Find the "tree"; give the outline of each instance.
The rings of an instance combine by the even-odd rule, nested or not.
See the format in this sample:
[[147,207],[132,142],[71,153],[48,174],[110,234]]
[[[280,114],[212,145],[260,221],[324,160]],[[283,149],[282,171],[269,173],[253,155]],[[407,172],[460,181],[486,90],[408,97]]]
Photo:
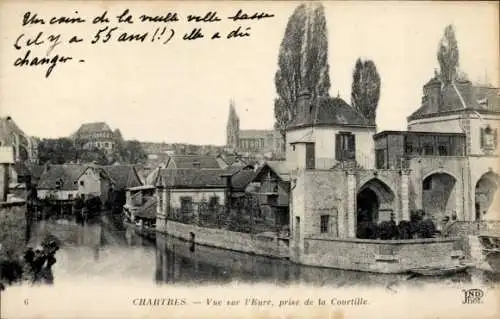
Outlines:
[[50,163],[55,164],[61,164],[77,160],[76,157],[77,150],[72,140],[68,138],[58,138],[56,139],[43,139],[39,142],[38,147],[38,157],[40,164],[43,164],[50,161]]
[[274,100],[275,127],[281,134],[285,143],[285,131],[288,124],[292,121],[296,114],[296,100],[301,90],[308,90],[312,95],[313,100],[321,96],[328,96],[330,86],[328,57],[328,49],[326,21],[322,4],[302,4],[296,8],[288,21],[278,56],[278,69],[275,76],[275,84],[278,97]]
[[351,104],[357,112],[373,123],[375,123],[376,117],[376,112],[380,95],[381,80],[374,62],[370,60],[363,61],[358,58],[353,72],[353,77],[351,93]]
[[136,140],[130,140],[118,145],[118,154],[120,160],[127,163],[131,163],[135,164],[144,161],[147,157],[147,155],[142,147],[141,143]]
[[94,147],[90,149],[78,149],[77,152],[77,160],[83,163],[94,163],[98,165],[108,165],[109,163],[108,157],[104,151],[96,147]]
[[438,60],[440,67],[440,74],[441,80],[443,84],[449,84],[456,79],[459,63],[459,53],[457,41],[456,41],[454,28],[452,25],[448,25],[445,29],[444,34],[439,44],[437,55]]

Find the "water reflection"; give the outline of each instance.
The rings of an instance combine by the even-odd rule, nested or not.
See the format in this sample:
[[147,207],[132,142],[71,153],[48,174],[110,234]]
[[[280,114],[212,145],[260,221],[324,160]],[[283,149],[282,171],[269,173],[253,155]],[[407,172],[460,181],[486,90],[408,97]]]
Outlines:
[[252,283],[261,282],[285,285],[300,283],[307,283],[320,286],[339,287],[366,285],[384,287],[391,289],[401,286],[419,286],[437,282],[441,285],[459,286],[468,283],[495,284],[500,282],[500,274],[494,274],[473,269],[467,273],[437,278],[421,277],[413,278],[406,274],[383,274],[298,266],[286,260],[270,258],[197,245],[168,236],[157,235],[155,243],[138,235],[130,228],[118,229],[105,219],[101,222],[82,226],[71,223],[40,223],[34,227],[33,243],[49,231],[64,243],[57,253],[57,262],[54,267],[55,284],[59,281],[70,281],[78,277],[92,278],[107,281],[132,278],[146,282],[162,284],[206,284],[213,283],[222,284],[234,281]]

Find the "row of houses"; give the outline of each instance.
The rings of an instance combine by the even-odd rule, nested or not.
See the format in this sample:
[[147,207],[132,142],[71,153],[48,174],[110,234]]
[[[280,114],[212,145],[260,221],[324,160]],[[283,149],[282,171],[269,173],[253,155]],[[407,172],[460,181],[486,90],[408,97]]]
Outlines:
[[271,161],[247,164],[237,161],[230,165],[217,166],[217,157],[208,158],[188,157],[197,162],[189,164],[188,158],[175,158],[175,165],[170,165],[164,168],[159,168],[149,176],[145,186],[128,188],[125,212],[131,221],[141,221],[152,224],[156,221],[158,211],[167,213],[173,217],[193,217],[208,213],[212,219],[221,209],[226,215],[229,210],[243,209],[243,200],[247,194],[255,197],[258,206],[253,217],[257,220],[265,220],[271,225],[286,228],[289,220],[289,207],[290,179],[284,161]]

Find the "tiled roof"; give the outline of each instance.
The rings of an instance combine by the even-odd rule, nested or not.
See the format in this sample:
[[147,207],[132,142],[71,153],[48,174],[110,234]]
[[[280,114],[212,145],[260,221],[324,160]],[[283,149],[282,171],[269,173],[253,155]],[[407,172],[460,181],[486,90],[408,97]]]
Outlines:
[[141,180],[138,175],[133,165],[112,165],[110,166],[105,166],[103,167],[110,177],[114,185],[114,189],[123,189],[132,187],[141,186],[142,184]]
[[105,131],[112,131],[108,124],[104,122],[96,122],[92,123],[86,123],[81,125],[77,132],[77,133],[81,134],[82,133],[89,133]]
[[375,125],[360,114],[352,107],[339,97],[335,98],[327,97],[320,97],[315,104],[310,108],[310,112],[306,114],[296,116],[294,120],[289,124],[288,128],[312,125],[347,125],[366,126],[370,127]]
[[148,199],[139,209],[134,215],[140,218],[155,219],[156,217],[156,208],[157,200],[155,196],[149,198]]
[[28,163],[28,167],[32,175],[32,178],[36,180],[40,179],[46,167],[45,165],[29,164]]
[[219,169],[221,168],[216,156],[209,156],[187,155],[171,155],[167,167],[171,168],[180,169],[198,168],[205,169]]
[[450,83],[441,89],[441,102],[436,112],[430,110],[427,99],[424,99],[420,107],[407,118],[410,120],[415,119],[427,115],[435,114],[466,109],[477,110],[482,110],[498,112],[500,111],[500,89],[492,87],[488,87],[475,85],[468,81],[457,81],[456,86],[456,90]]
[[77,190],[78,186],[76,182],[79,176],[84,172],[87,167],[86,165],[70,164],[65,164],[61,165],[48,165],[43,173],[40,178],[38,186],[39,189],[55,189],[58,181],[62,180],[63,184],[62,185],[61,190]]
[[17,125],[10,117],[0,117],[0,141],[4,142],[8,145],[12,145],[15,141],[15,133],[19,138],[19,143],[26,146],[29,144],[27,139],[29,138]]
[[160,169],[159,173],[159,177],[156,182],[157,186],[180,188],[197,188],[224,187],[226,186],[226,182],[222,175],[230,174],[229,170],[219,169],[194,169]]

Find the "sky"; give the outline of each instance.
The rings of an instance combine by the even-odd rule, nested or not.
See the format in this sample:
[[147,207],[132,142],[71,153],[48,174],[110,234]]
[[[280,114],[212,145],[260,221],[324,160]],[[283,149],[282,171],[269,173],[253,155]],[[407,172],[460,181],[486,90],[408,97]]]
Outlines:
[[[68,2],[53,2],[1,1],[0,8],[0,115],[11,117],[28,135],[51,138],[71,135],[84,122],[106,121],[112,129],[119,128],[124,138],[144,141],[223,145],[230,98],[234,100],[242,129],[270,129],[274,125],[273,101],[276,96],[274,81],[279,49],[288,18],[300,2],[151,2],[147,3],[110,1]],[[332,2],[324,2],[328,30],[331,95],[341,97],[350,102],[352,72],[357,58],[372,59],[376,64],[382,84],[377,114],[378,131],[406,129],[406,117],[419,106],[423,85],[438,67],[436,54],[439,41],[447,24],[454,24],[460,52],[460,67],[472,81],[488,82],[498,88],[500,66],[498,4],[482,2]],[[72,60],[56,65],[49,77],[45,78],[47,66],[15,67],[13,61],[27,53],[26,41],[19,41],[19,51],[14,46],[18,37],[23,34],[22,40],[42,32],[43,45],[31,46],[31,57],[44,57],[48,52],[47,36],[60,34],[60,42],[47,55],[72,56]],[[157,27],[166,27],[165,37],[155,42],[133,43],[117,42],[120,32],[153,33]],[[140,14],[163,15],[169,12],[177,12],[180,21],[164,23],[138,23]],[[240,9],[247,13],[266,12],[275,16],[257,21],[243,20],[236,22],[226,18],[236,13]],[[209,11],[217,11],[217,15],[223,18],[221,22],[205,23],[185,22],[188,14],[203,14]],[[108,43],[90,44],[97,30],[106,26],[119,28]],[[48,22],[52,16],[76,16],[75,11],[88,23],[51,26]],[[211,35],[218,31],[224,37],[239,26],[249,28],[250,37],[210,40]],[[200,26],[206,38],[189,41],[182,39],[182,35]],[[45,24],[21,25],[26,11],[46,20]],[[117,23],[115,17],[128,8],[136,23]],[[107,9],[110,24],[92,24],[91,20]],[[75,34],[84,41],[71,44],[66,43]],[[171,29],[175,32],[169,42],[162,44]]]

